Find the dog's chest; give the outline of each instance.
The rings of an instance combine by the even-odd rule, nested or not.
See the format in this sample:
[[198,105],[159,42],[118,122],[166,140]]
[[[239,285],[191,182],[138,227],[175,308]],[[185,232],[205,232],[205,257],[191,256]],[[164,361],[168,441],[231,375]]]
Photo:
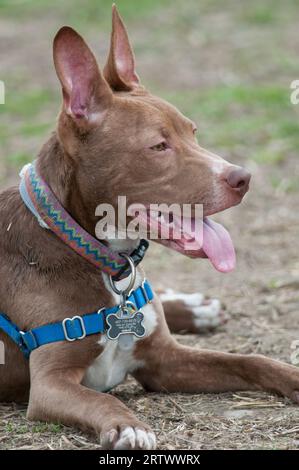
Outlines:
[[[127,374],[132,372],[143,365],[142,361],[138,360],[134,357],[134,353],[137,342],[143,340],[135,337],[134,338],[132,345],[129,349],[123,349],[117,340],[110,340],[104,334],[99,342],[104,348],[100,355],[99,355],[88,369],[83,380],[83,384],[88,387],[103,392],[111,389],[123,381]],[[143,325],[146,331],[145,335],[148,336],[155,330],[157,323],[157,319],[155,310],[152,304],[148,304],[141,309],[144,315]],[[115,303],[120,303],[120,298],[114,294]],[[136,285],[140,284],[140,278],[137,277]],[[105,281],[107,289],[109,287]]]

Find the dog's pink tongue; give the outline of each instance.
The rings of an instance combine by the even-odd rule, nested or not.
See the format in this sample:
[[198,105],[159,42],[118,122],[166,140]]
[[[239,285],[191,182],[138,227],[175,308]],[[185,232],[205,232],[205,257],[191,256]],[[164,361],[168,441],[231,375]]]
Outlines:
[[235,267],[236,259],[234,247],[230,236],[227,230],[221,225],[207,218],[204,218],[203,223],[203,243],[202,247],[205,253],[215,268],[221,272],[231,272]]

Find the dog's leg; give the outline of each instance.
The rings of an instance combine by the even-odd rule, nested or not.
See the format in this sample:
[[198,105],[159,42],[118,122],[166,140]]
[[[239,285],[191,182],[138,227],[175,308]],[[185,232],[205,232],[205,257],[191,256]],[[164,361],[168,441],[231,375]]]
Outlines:
[[29,419],[50,422],[56,422],[96,433],[100,438],[101,445],[106,449],[155,449],[155,436],[148,426],[140,421],[124,404],[115,397],[109,394],[96,392],[85,387],[80,384],[84,373],[84,369],[74,368],[61,368],[61,364],[56,364],[56,367],[46,372],[41,368],[37,373],[32,373],[32,380],[29,405],[27,415]]
[[245,355],[225,353],[215,351],[203,350],[184,346],[177,343],[170,333],[165,320],[161,303],[157,297],[153,303],[157,317],[157,325],[155,331],[147,338],[138,342],[135,351],[135,359],[140,361],[144,365],[134,372],[134,377],[147,389],[152,391],[185,392],[195,393],[200,392],[219,392],[243,390],[259,390],[270,391],[286,396],[299,403],[299,368],[259,355]]
[[173,341],[170,342],[160,337],[158,342],[152,340],[150,351],[143,343],[139,350],[140,358],[144,355],[143,359],[146,366],[138,370],[134,375],[139,382],[147,389],[153,391],[180,392],[206,392],[210,393],[243,390],[261,390],[273,392],[290,398],[299,404],[299,371],[296,367],[258,355],[242,355],[203,350],[182,346]]
[[175,292],[169,288],[166,292],[159,292],[160,301],[162,301],[165,317],[170,330],[173,333],[202,333],[213,330],[227,321],[228,317],[221,307],[220,301],[217,299],[206,300],[201,293],[188,294]]

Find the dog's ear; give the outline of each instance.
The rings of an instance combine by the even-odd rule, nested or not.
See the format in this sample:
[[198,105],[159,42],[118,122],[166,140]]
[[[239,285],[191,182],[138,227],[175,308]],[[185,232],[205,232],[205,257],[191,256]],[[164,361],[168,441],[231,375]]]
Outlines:
[[139,78],[135,70],[135,63],[134,54],[130,44],[128,34],[125,26],[119,14],[115,5],[112,5],[112,28],[110,50],[107,62],[104,71],[104,75],[113,90],[118,91],[130,91],[139,86]]
[[78,33],[68,26],[64,26],[58,32],[54,40],[53,47],[53,52],[54,62],[57,74],[62,86],[64,105],[65,110],[78,124],[83,121],[84,123],[94,121],[100,118],[108,107],[112,99],[112,91],[100,71],[96,60],[93,54],[83,39]]

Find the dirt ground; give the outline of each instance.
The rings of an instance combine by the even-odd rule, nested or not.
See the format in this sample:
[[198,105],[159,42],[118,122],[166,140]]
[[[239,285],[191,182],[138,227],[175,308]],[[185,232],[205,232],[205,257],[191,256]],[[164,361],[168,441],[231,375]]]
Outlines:
[[[182,110],[198,121],[200,143],[234,162],[247,166],[253,174],[251,189],[242,205],[215,217],[228,228],[235,243],[238,263],[235,272],[228,275],[218,274],[205,260],[193,261],[153,244],[145,263],[147,274],[157,288],[169,287],[186,292],[204,292],[207,296],[220,298],[230,316],[229,322],[215,332],[204,335],[177,336],[180,342],[198,347],[249,354],[261,353],[290,363],[292,341],[299,340],[298,310],[299,306],[298,202],[299,188],[298,148],[299,138],[298,109],[289,103],[290,82],[299,78],[298,2],[290,0],[286,2],[266,1],[238,2],[231,0],[216,2],[212,0],[183,2],[177,0],[173,2],[145,2],[139,13],[120,2],[119,6],[127,20],[136,49],[138,72],[150,88],[179,105]],[[35,155],[55,121],[59,100],[58,85],[51,63],[51,39],[55,31],[64,23],[72,24],[85,34],[103,62],[108,41],[110,4],[106,1],[98,2],[99,6],[87,9],[88,2],[66,1],[63,8],[58,2],[18,2],[18,9],[7,2],[0,3],[0,79],[6,82],[7,105],[0,106],[0,187],[6,187],[17,181],[18,169]],[[134,410],[139,417],[151,424],[157,435],[159,449],[299,449],[299,409],[288,400],[262,393],[238,393],[186,395],[146,394],[131,378],[112,392]],[[25,415],[26,405],[0,404],[0,449],[99,449],[99,444],[95,438],[59,425],[27,422]]]

